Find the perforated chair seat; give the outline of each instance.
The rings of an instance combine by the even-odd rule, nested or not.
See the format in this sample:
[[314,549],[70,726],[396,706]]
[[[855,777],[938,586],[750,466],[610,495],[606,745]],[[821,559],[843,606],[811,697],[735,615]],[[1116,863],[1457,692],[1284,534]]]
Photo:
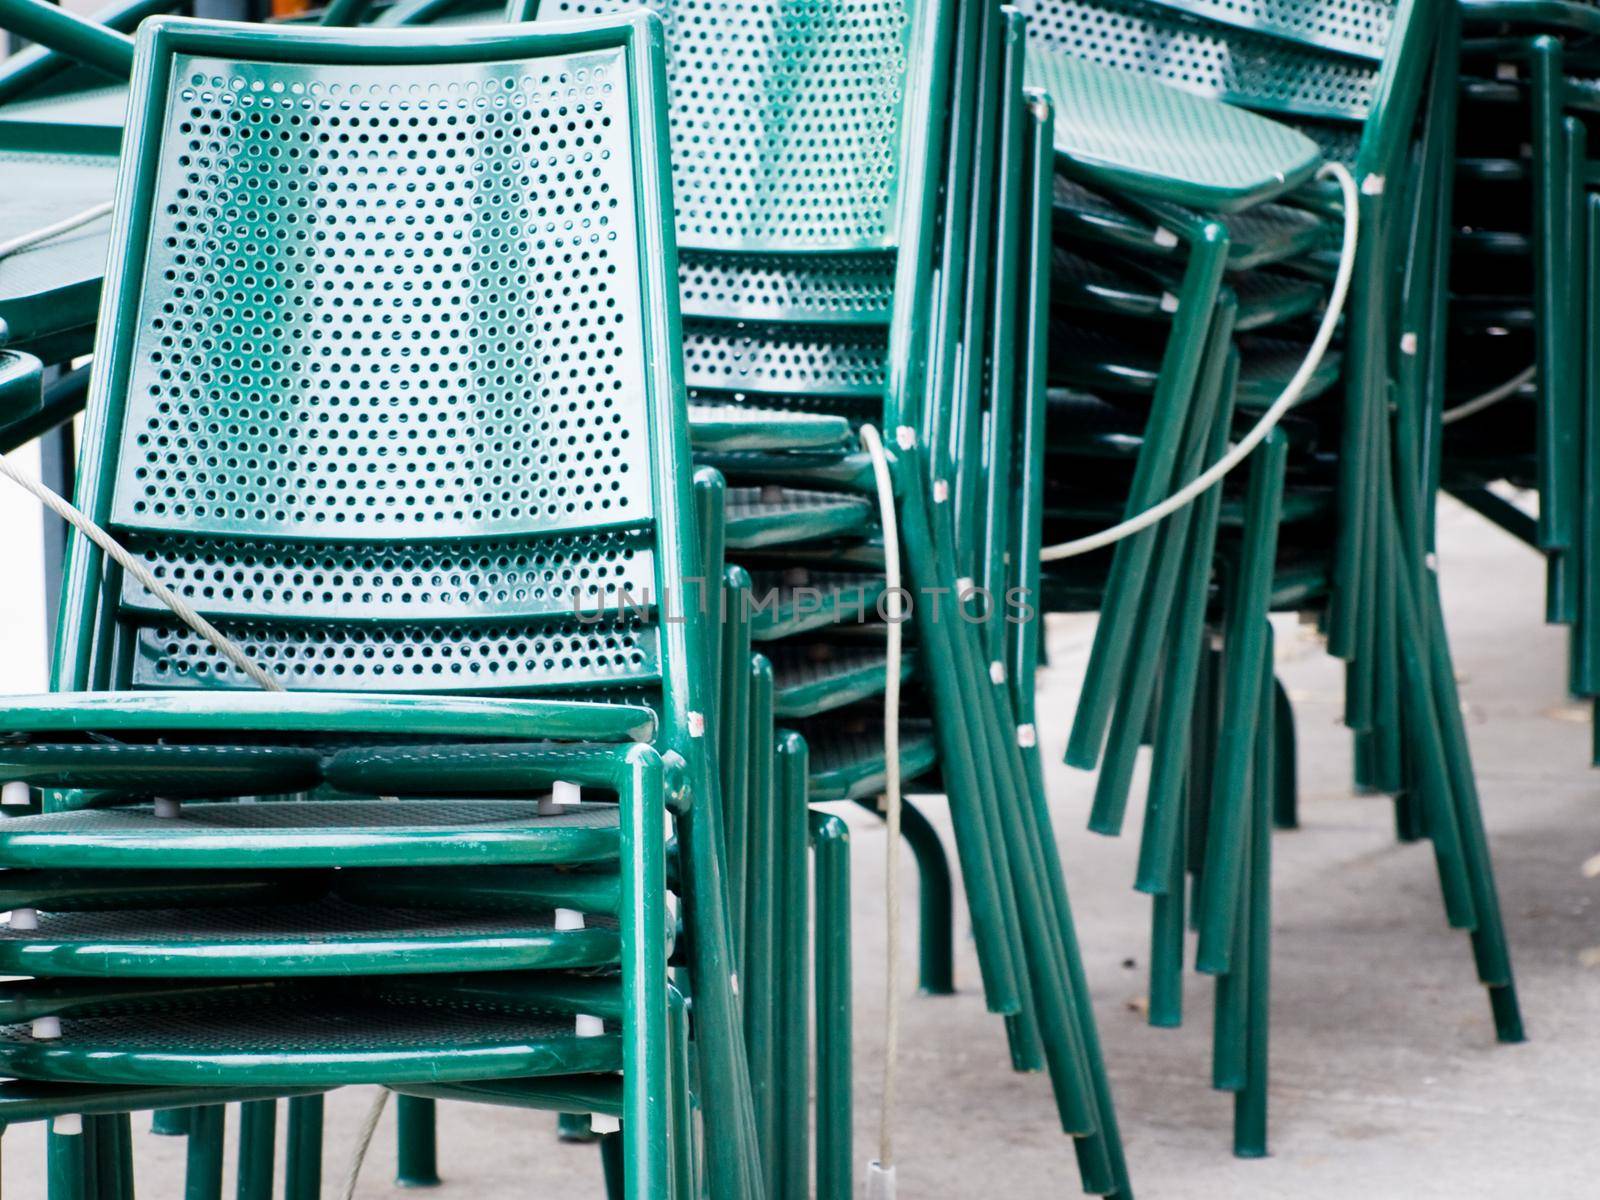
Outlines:
[[[808,785],[808,798],[813,802],[853,800],[880,794],[886,785],[886,761],[882,726],[868,722],[857,728],[843,728],[827,719],[802,723],[799,727],[810,749]],[[900,764],[903,783],[908,783],[933,770],[938,760],[931,722],[902,721],[900,737]]]
[[862,497],[771,486],[767,487],[729,488],[726,494],[726,538],[729,548],[753,549],[866,534],[876,520],[872,503]]
[[125,908],[117,911],[40,912],[35,930],[0,928],[0,970],[16,975],[102,977],[290,977],[592,967],[617,964],[621,948],[614,921],[597,916],[578,929],[557,929],[553,912],[475,912],[444,909],[384,908],[331,897],[291,904],[257,903],[244,907]]
[[855,435],[851,423],[845,418],[824,413],[798,412],[752,405],[698,403],[689,405],[689,423],[692,442],[697,450],[729,452],[738,451],[796,451],[842,449],[854,445]]
[[[1053,180],[1054,217],[1061,237],[1068,240],[1077,237],[1144,255],[1171,257],[1183,244],[1153,220],[1132,215],[1084,185],[1059,174]],[[1333,244],[1337,234],[1323,218],[1304,209],[1271,202],[1229,215],[1228,228],[1230,236],[1228,266],[1231,271],[1246,271],[1262,265],[1295,259],[1321,246]]]
[[536,803],[517,801],[328,800],[323,802],[185,803],[177,817],[157,817],[153,806],[49,813],[0,821],[0,864],[12,867],[197,870],[249,866],[262,869],[340,867],[376,867],[599,862],[616,859],[620,843],[615,806],[589,803],[551,816],[541,816]]
[[[1176,282],[1126,264],[1123,270],[1057,246],[1052,257],[1051,302],[1081,309],[1166,321],[1176,312]],[[1286,321],[1315,310],[1327,291],[1317,280],[1280,272],[1257,270],[1239,273],[1229,281],[1237,300],[1236,329],[1242,332]]]
[[874,399],[880,403],[887,384],[887,331],[880,327],[837,327],[794,325],[733,325],[700,321],[685,323],[684,344],[686,379],[691,388],[743,393]]
[[[881,694],[886,687],[887,655],[881,646],[838,646],[827,644],[798,645],[778,643],[763,650],[772,662],[774,677],[774,714],[781,719],[798,719],[817,716]],[[915,651],[902,654],[901,681],[912,679],[916,668]]]
[[1321,158],[1317,145],[1293,129],[1223,103],[1201,98],[1037,44],[1028,49],[1028,83],[1049,92],[1056,102],[1055,149],[1061,168],[1091,183],[1207,211],[1227,212],[1255,205],[1292,189],[1310,177]]
[[872,620],[888,587],[883,576],[802,568],[790,571],[752,570],[752,590],[756,599],[750,619],[752,641],[770,642],[850,622],[861,623]]
[[191,998],[167,1008],[126,1003],[124,1011],[101,1014],[73,1013],[61,1018],[61,1037],[39,1038],[28,1025],[0,1027],[0,1071],[24,1079],[118,1084],[316,1087],[605,1072],[621,1070],[621,1036],[610,1029],[596,1037],[577,1037],[571,1015],[453,1001],[446,987],[427,992],[401,988],[357,987],[351,980],[329,984],[273,987],[256,997],[223,988],[210,1000]]

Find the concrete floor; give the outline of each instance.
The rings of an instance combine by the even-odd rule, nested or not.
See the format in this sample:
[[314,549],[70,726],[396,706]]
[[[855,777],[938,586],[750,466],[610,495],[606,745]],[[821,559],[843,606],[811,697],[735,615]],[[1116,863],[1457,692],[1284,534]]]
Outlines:
[[[1589,712],[1563,698],[1564,636],[1541,625],[1543,568],[1533,555],[1458,508],[1445,508],[1441,525],[1447,606],[1531,1042],[1498,1047],[1464,936],[1445,929],[1428,849],[1395,843],[1388,801],[1350,796],[1349,737],[1339,726],[1340,674],[1310,634],[1287,622],[1279,633],[1280,666],[1299,716],[1303,829],[1276,837],[1271,1158],[1246,1162],[1230,1157],[1230,1100],[1208,1089],[1210,983],[1192,976],[1189,1025],[1178,1031],[1151,1030],[1141,1019],[1149,902],[1131,891],[1135,839],[1107,840],[1084,832],[1092,777],[1056,765],[1049,783],[1137,1193],[1147,1200],[1351,1200],[1504,1197],[1578,1198],[1600,1196],[1600,879],[1585,879],[1581,865],[1600,849],[1600,785],[1588,770]],[[1078,1194],[1073,1154],[1053,1125],[1046,1080],[1009,1072],[1001,1023],[983,1012],[970,943],[962,939],[958,996],[906,1002],[898,1130],[901,1194],[921,1200],[982,1196],[1022,1200]],[[442,1109],[441,1200],[600,1195],[594,1151],[555,1142],[550,1117],[459,1106]],[[880,1074],[883,832],[876,822],[851,815],[855,833],[858,1159],[871,1158]],[[1041,678],[1047,762],[1057,763],[1090,626],[1069,620],[1051,626],[1054,667]],[[26,1126],[5,1137],[4,1188],[16,1200],[43,1197],[40,1129]],[[139,1134],[140,1194],[180,1196],[181,1142]],[[331,1101],[328,1162],[331,1195],[368,1094],[349,1091]],[[389,1196],[392,1143],[386,1122],[357,1195]],[[13,637],[2,683],[19,689],[36,668]],[[908,910],[906,979],[914,979],[914,938]],[[940,801],[926,808],[948,831]]]

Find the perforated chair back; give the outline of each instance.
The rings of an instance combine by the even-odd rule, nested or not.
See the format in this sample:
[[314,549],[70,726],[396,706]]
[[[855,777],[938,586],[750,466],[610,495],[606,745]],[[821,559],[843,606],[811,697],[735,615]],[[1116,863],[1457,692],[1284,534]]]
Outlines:
[[[782,0],[646,0],[645,6],[660,14],[667,29],[675,199],[680,247],[722,251],[869,250],[892,248],[909,92],[906,83],[915,23],[942,5],[920,0],[828,0],[800,5]],[[616,12],[629,6],[629,0],[512,0],[512,18],[545,20]]]
[[[1335,32],[1325,6],[1309,0],[1178,0],[1170,4],[1146,4],[1123,0],[1018,0],[1017,6],[1029,17],[1029,40],[1066,54],[1154,80],[1197,94],[1265,112],[1343,122],[1364,120],[1376,99],[1380,72],[1373,60],[1382,56],[1383,43],[1377,30],[1389,28],[1372,9],[1394,10],[1382,2],[1361,5],[1363,14]],[[1192,20],[1189,14],[1229,19],[1222,25]],[[1358,41],[1366,48],[1354,56],[1347,47]],[[1327,28],[1327,36],[1300,36]]]
[[[673,246],[662,208],[659,62],[652,69],[655,18],[636,13],[581,28],[334,34],[162,20],[143,28],[79,491],[81,503],[290,689],[515,692],[646,683],[661,678],[662,628],[646,604],[688,568],[680,495],[690,476],[674,348]],[[70,686],[235,687],[248,681],[81,542],[74,545],[60,676]]]

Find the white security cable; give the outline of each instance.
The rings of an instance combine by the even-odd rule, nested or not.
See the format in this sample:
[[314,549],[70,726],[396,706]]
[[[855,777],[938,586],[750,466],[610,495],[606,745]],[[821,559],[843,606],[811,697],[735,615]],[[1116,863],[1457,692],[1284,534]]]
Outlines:
[[[896,1193],[892,1135],[896,1099],[900,980],[899,961],[900,894],[899,866],[902,805],[899,752],[899,716],[902,649],[902,589],[899,535],[893,483],[888,460],[878,430],[868,423],[861,428],[860,439],[872,462],[884,544],[888,627],[887,634],[884,717],[886,855],[885,870],[886,916],[886,1001],[884,1034],[883,1095],[879,1121],[877,1159],[869,1165],[868,1200],[892,1200]],[[915,435],[908,429],[899,431],[902,444]]]
[[1467,418],[1485,410],[1512,396],[1525,385],[1533,381],[1537,375],[1537,365],[1531,365],[1500,385],[1444,411],[1441,415],[1442,424],[1448,425]]
[[1152,507],[1103,531],[1041,549],[1041,561],[1058,561],[1079,556],[1113,544],[1145,530],[1201,496],[1247,458],[1299,400],[1326,353],[1346,301],[1353,272],[1359,223],[1357,186],[1349,171],[1341,163],[1329,162],[1319,170],[1318,178],[1336,178],[1344,197],[1344,233],[1338,270],[1327,309],[1305,358],[1287,386],[1252,429],[1227,454],[1183,488]]
[[242,648],[219,631],[189,605],[153,576],[148,569],[108,533],[67,500],[42,483],[23,472],[6,456],[0,454],[0,472],[36,497],[44,505],[87,537],[144,587],[180,621],[195,632],[252,681],[264,690],[278,692],[285,690],[274,678],[249,658]]
[[93,206],[55,223],[33,230],[0,244],[0,259],[30,248],[91,223],[112,212],[113,202],[107,201]]
[[360,1173],[368,1154],[374,1135],[390,1096],[390,1090],[386,1087],[379,1086],[357,1133],[357,1139],[352,1149],[352,1154],[339,1195],[341,1200],[353,1200]]

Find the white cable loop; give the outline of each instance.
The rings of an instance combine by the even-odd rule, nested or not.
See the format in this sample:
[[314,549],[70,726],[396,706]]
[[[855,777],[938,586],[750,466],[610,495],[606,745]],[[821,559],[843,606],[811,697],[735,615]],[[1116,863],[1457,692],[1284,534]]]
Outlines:
[[878,1156],[873,1169],[893,1179],[893,1123],[896,1100],[900,978],[899,961],[900,894],[899,866],[902,805],[899,748],[899,720],[903,622],[899,535],[893,483],[889,463],[878,430],[868,423],[860,429],[861,442],[871,459],[880,514],[886,566],[887,634],[884,716],[886,857],[886,1003],[884,1027],[883,1095],[878,1134]]
[[0,260],[91,223],[109,214],[114,206],[110,200],[83,210],[58,222],[28,232],[0,244]]
[[1201,496],[1247,458],[1298,401],[1324,358],[1345,305],[1353,272],[1359,224],[1357,186],[1344,165],[1330,161],[1319,170],[1318,177],[1335,177],[1344,196],[1344,234],[1338,271],[1327,308],[1309,350],[1288,385],[1251,430],[1217,462],[1183,488],[1147,510],[1099,532],[1042,549],[1040,559],[1048,562],[1073,558],[1113,544],[1145,530]]
[[82,533],[149,591],[183,623],[212,646],[231,663],[262,689],[273,692],[285,690],[274,678],[250,659],[241,647],[219,631],[189,605],[158,580],[117,541],[70,502],[39,481],[25,474],[6,456],[0,454],[0,472],[28,491],[53,512]]
[[1524,386],[1537,377],[1537,365],[1531,365],[1500,385],[1441,413],[1441,423],[1448,425],[1467,418],[1485,410],[1512,396]]

